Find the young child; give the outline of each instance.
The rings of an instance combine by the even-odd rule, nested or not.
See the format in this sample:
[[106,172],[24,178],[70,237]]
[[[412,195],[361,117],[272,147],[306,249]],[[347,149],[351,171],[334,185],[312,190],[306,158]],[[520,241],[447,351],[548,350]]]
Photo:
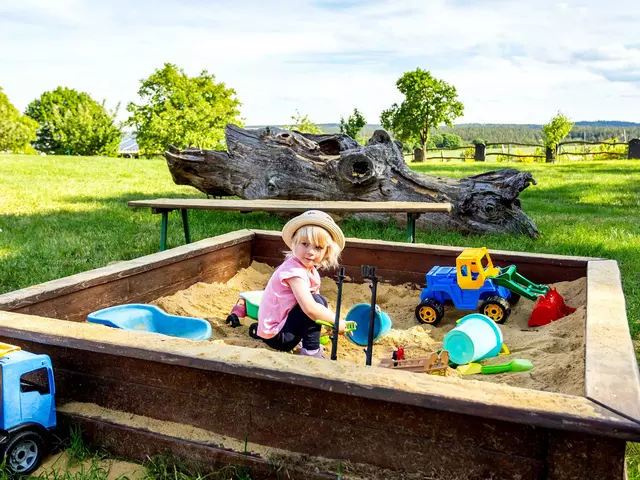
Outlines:
[[[269,347],[282,351],[290,351],[302,341],[301,355],[326,358],[320,347],[320,337],[321,327],[314,320],[321,320],[334,324],[336,314],[329,309],[326,299],[318,294],[321,281],[317,268],[337,267],[339,256],[345,244],[344,234],[329,215],[317,210],[310,210],[292,219],[283,227],[282,234],[283,241],[291,250],[287,255],[285,261],[275,270],[264,291],[260,304],[257,333]],[[344,331],[345,322],[341,319],[339,327],[340,334]]]

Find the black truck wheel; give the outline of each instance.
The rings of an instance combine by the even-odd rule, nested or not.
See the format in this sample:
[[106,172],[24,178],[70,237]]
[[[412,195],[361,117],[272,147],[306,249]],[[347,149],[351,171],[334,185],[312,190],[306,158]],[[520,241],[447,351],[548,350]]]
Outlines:
[[487,316],[499,324],[503,324],[508,318],[511,312],[511,308],[509,302],[505,299],[499,296],[492,296],[483,301],[479,309],[479,313]]
[[261,338],[257,335],[258,323],[259,322],[254,322],[256,323],[251,324],[249,328],[249,336],[252,338],[256,339],[260,339]]
[[512,306],[516,305],[519,301],[521,297],[519,294],[512,292],[510,292],[510,295],[508,299],[509,304]]
[[31,430],[19,432],[9,440],[4,450],[5,456],[6,466],[13,472],[20,475],[28,475],[37,469],[40,465],[44,456],[45,442],[44,438],[38,432]]
[[416,307],[415,312],[416,319],[421,323],[436,326],[441,321],[444,316],[444,306],[437,300],[428,298],[423,301]]

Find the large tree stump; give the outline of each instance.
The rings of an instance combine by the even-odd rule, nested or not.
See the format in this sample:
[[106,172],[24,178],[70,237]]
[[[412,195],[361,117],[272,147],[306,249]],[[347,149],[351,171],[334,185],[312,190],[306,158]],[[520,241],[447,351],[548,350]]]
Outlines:
[[171,146],[165,156],[175,184],[192,186],[207,194],[218,196],[236,196],[246,199],[338,200],[359,201],[405,201],[450,202],[453,206],[453,212],[423,215],[417,225],[456,229],[470,232],[523,234],[538,238],[539,232],[534,222],[522,211],[518,194],[535,181],[530,173],[512,169],[503,169],[460,179],[455,179],[419,174],[409,169],[403,159],[400,142],[392,141],[385,131],[377,130],[364,148],[345,134],[312,135],[270,127],[248,130],[229,124],[225,129],[228,151],[217,151],[190,149],[181,151]]

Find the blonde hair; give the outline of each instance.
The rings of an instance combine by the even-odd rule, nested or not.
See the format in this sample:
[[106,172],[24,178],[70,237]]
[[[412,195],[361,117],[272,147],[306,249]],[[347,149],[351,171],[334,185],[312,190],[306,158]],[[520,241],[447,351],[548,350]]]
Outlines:
[[[323,248],[326,248],[324,256],[318,265],[322,268],[328,269],[337,267],[341,251],[340,247],[333,239],[329,232],[325,229],[319,226],[313,225],[307,225],[299,228],[292,237],[292,245],[295,246],[304,241],[313,245],[317,245]],[[294,256],[293,250],[286,253],[287,259]]]

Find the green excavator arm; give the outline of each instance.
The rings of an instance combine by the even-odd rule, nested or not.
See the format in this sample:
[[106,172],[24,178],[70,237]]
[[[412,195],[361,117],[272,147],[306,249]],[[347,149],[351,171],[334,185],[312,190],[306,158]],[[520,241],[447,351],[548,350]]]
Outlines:
[[500,268],[499,274],[495,276],[489,277],[495,285],[501,286],[527,299],[534,301],[540,296],[546,295],[549,290],[549,286],[534,283],[518,273],[517,273],[515,264],[505,268]]

